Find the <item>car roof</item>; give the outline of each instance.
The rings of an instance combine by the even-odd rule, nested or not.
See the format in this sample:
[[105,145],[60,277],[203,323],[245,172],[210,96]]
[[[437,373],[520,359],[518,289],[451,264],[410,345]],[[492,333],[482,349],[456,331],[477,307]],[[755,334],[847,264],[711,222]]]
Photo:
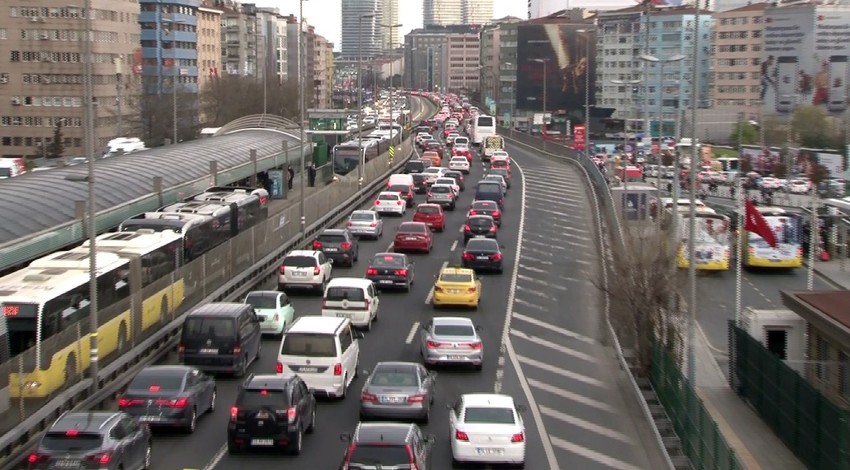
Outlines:
[[327,287],[352,287],[365,288],[369,287],[372,283],[372,281],[367,279],[362,278],[346,277],[335,277],[328,282]]
[[443,207],[438,204],[432,203],[421,203],[416,206],[417,210],[418,209],[422,207],[432,208],[436,207],[438,208]]
[[389,252],[379,252],[374,255],[373,258],[378,257],[385,257],[390,256],[400,258],[405,258],[407,255],[403,253]]
[[318,255],[320,251],[312,250],[293,250],[289,252],[286,256],[301,256],[314,257]]
[[360,445],[367,444],[387,444],[404,445],[414,425],[410,423],[374,422],[364,422],[359,424],[354,436],[354,441]]
[[82,411],[80,412],[70,412],[66,413],[56,420],[47,432],[64,432],[70,430],[75,429],[81,432],[94,433],[98,433],[102,432],[104,427],[117,416],[123,413],[112,411]]
[[515,408],[513,399],[510,395],[479,393],[473,393],[471,394],[465,394],[461,396],[461,400],[464,406],[488,407],[499,408]]
[[472,319],[463,317],[433,317],[432,320],[432,324],[437,325],[465,325],[474,326]]
[[326,229],[321,232],[320,231],[320,235],[344,235],[346,231],[346,229]]
[[390,361],[385,362],[380,362],[376,364],[374,370],[378,370],[379,368],[383,370],[402,370],[406,372],[408,369],[412,371],[418,370],[418,363],[414,362]]
[[296,377],[295,375],[283,376],[268,374],[264,374],[260,375],[253,375],[244,381],[242,385],[244,389],[283,389],[288,387],[289,385]]
[[240,312],[247,304],[234,302],[212,302],[197,307],[190,312],[187,318],[205,316],[214,316],[233,317],[235,312]]
[[474,270],[468,268],[450,267],[445,267],[441,269],[440,274],[461,274],[472,275],[474,274]]
[[427,225],[423,222],[409,221],[404,221],[406,222],[402,222],[399,226],[399,230],[403,227],[418,226],[425,226],[427,229]]
[[331,334],[336,332],[342,325],[348,321],[346,318],[330,317],[326,317],[315,315],[306,315],[297,318],[287,330],[285,334],[298,333],[321,333]]
[[352,212],[351,215],[358,214],[367,214],[375,216],[377,216],[377,213],[372,210],[356,210]]

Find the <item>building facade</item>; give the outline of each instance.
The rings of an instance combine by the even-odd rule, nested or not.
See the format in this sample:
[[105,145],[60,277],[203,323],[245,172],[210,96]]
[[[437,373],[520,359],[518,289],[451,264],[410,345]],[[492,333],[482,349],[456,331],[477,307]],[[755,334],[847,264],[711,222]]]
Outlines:
[[198,8],[197,19],[197,45],[199,76],[198,75],[199,89],[203,90],[211,81],[216,79],[219,75],[221,70],[222,49],[221,36],[221,23],[222,11],[214,8],[207,7],[202,5]]
[[458,93],[467,94],[480,92],[479,79],[480,44],[479,29],[475,27],[469,27],[465,32],[460,28],[456,31],[449,32],[446,37],[446,55],[448,80],[446,84],[448,91]]
[[231,75],[254,76],[257,72],[257,8],[252,4],[242,5],[227,0],[216,5],[223,10],[221,32],[223,73]]
[[[341,51],[343,56],[355,58],[359,55],[365,58],[375,57],[381,53],[384,42],[384,28],[379,25],[388,23],[383,23],[382,15],[383,9],[382,0],[342,0],[341,21]],[[368,19],[363,17],[371,15]]]
[[751,111],[757,113],[760,100],[760,66],[762,54],[764,23],[764,14],[767,7],[767,3],[758,3],[714,14],[714,29],[712,33],[712,73],[711,90],[713,106],[717,108],[729,108],[730,113]]
[[423,0],[423,27],[433,26],[464,25],[483,25],[492,22],[494,11],[494,0]]
[[502,122],[506,113],[512,113],[512,92],[516,79],[516,42],[517,32],[516,23],[520,22],[520,18],[510,17],[495,20],[492,24],[483,27],[480,37],[480,94],[484,103],[492,108],[488,112],[498,116]]
[[425,90],[478,91],[479,87],[480,31],[478,27],[466,25],[438,26],[433,25],[412,31],[405,37],[404,60],[406,82],[411,84],[412,88]]
[[[0,157],[46,157],[56,127],[60,125],[65,149],[62,157],[83,156],[83,150],[83,60],[81,40],[84,19],[81,9],[60,1],[30,1],[26,6],[7,6],[0,32],[0,96],[4,103],[0,117]],[[95,105],[95,149],[101,151],[111,138],[128,135],[137,136],[131,124],[139,122],[138,96],[140,91],[142,59],[140,45],[139,4],[131,1],[97,2],[93,3],[96,15],[92,20],[93,34],[93,85]]]
[[399,0],[381,0],[381,19],[382,31],[382,49],[387,50],[392,50],[398,47],[399,43],[399,28],[391,28],[387,26],[399,24]]
[[333,44],[321,35],[314,35],[314,50],[316,55],[313,73],[313,89],[314,95],[313,108],[328,109],[332,108],[334,66],[333,55]]
[[288,70],[289,55],[288,50],[288,17],[280,16],[276,18],[274,26],[276,31],[274,41],[274,72],[278,79],[278,83],[284,83],[289,79]]
[[463,0],[462,7],[462,19],[461,24],[476,25],[484,25],[492,22],[494,15],[494,0]]

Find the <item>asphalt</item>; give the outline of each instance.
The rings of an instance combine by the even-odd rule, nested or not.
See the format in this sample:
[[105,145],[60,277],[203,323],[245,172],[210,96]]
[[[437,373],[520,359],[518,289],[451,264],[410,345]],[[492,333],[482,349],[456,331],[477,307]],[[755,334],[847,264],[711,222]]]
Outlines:
[[[619,386],[621,376],[610,352],[599,342],[601,315],[592,281],[598,260],[590,235],[589,207],[581,177],[570,168],[549,163],[520,148],[509,148],[516,167],[504,209],[504,221],[498,237],[505,253],[505,275],[483,275],[483,297],[478,311],[443,309],[437,312],[427,303],[433,280],[443,263],[459,264],[462,247],[461,227],[472,198],[471,190],[461,193],[457,211],[447,213],[448,230],[437,234],[432,254],[414,256],[417,281],[410,293],[382,293],[380,320],[361,342],[361,367],[368,369],[381,360],[419,361],[416,345],[406,342],[412,331],[435,315],[468,315],[480,325],[486,353],[483,371],[439,369],[436,403],[430,423],[423,429],[436,437],[432,470],[451,469],[448,414],[445,405],[464,393],[501,391],[530,406],[524,417],[528,439],[526,468],[534,470],[567,468],[596,469],[660,469],[650,444],[645,444],[639,415],[625,404]],[[296,465],[300,468],[337,469],[346,450],[338,434],[352,431],[358,421],[358,397],[363,378],[355,380],[348,398],[342,401],[320,400],[316,433],[305,438],[303,455],[295,457],[264,453],[230,456],[224,449],[229,406],[234,402],[239,379],[218,377],[218,405],[215,412],[200,419],[196,433],[156,432],[152,468],[222,470],[258,467],[262,465]],[[362,241],[359,260],[353,268],[335,268],[335,276],[362,276],[371,255],[388,249],[397,225],[412,216],[410,210],[405,218],[385,218],[385,235],[379,241]],[[270,339],[263,342],[263,356],[250,368],[253,373],[273,373],[279,341]],[[320,314],[320,298],[298,294],[291,298],[298,316]],[[478,181],[484,168],[476,163],[467,179],[468,184]],[[500,348],[506,327],[509,332],[504,348]],[[165,363],[177,361],[173,354]],[[274,288],[273,282],[261,288]]]

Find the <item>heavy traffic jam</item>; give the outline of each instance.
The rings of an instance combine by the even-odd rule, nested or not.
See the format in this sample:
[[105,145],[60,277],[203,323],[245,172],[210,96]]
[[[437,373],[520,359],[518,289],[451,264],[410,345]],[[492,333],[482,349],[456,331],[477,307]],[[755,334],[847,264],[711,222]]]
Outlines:
[[[483,369],[485,353],[498,354],[499,344],[486,344],[473,315],[486,293],[486,277],[503,273],[505,246],[498,240],[502,225],[514,222],[503,215],[511,185],[512,163],[503,138],[495,133],[495,120],[456,95],[431,97],[440,104],[439,112],[413,129],[416,155],[405,164],[402,172],[391,175],[369,206],[355,209],[341,226],[323,230],[307,245],[286,253],[278,267],[274,284],[247,293],[241,303],[210,303],[195,307],[186,316],[180,336],[177,364],[147,366],[135,376],[117,400],[117,411],[68,412],[53,423],[27,461],[29,468],[151,468],[159,427],[195,433],[204,416],[222,406],[230,412],[226,428],[226,451],[234,455],[275,449],[297,456],[317,425],[317,416],[327,401],[359,400],[359,423],[352,429],[338,429],[346,450],[339,457],[339,469],[383,468],[404,469],[440,468],[431,457],[439,436],[448,439],[453,463],[505,464],[523,469],[526,458],[526,431],[522,415],[526,408],[506,394],[460,392],[438,412],[439,368],[448,367],[474,374]],[[432,305],[433,315],[410,334],[409,342],[418,349],[419,361],[380,361],[368,364],[360,361],[363,342],[397,341],[370,335],[382,316],[400,313],[382,311],[382,299],[390,290],[406,296],[417,283],[430,285],[426,302]],[[437,273],[417,273],[416,262],[437,246],[453,242],[459,245],[459,263],[442,263]],[[235,401],[225,403],[218,396],[220,379],[229,376],[240,377]],[[296,311],[292,295],[320,295],[320,311]],[[253,363],[267,353],[276,356],[274,370],[254,370]],[[449,414],[448,429],[425,428],[436,412]],[[362,256],[361,244],[392,241],[386,249]],[[461,226],[447,214],[465,210]],[[158,217],[148,215],[125,224],[143,224]]]

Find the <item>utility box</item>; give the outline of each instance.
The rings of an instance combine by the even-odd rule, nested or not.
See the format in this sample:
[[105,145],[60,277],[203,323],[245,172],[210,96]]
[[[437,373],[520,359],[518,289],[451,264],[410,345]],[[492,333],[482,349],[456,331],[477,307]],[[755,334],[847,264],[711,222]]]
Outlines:
[[616,212],[622,221],[626,223],[638,221],[642,222],[651,221],[651,215],[649,209],[650,203],[658,194],[658,190],[653,186],[643,183],[635,183],[625,182],[616,187],[611,188],[611,192]]
[[804,319],[790,310],[782,309],[758,309],[747,307],[742,311],[742,329],[762,344],[771,352],[775,354],[789,366],[800,374],[804,373],[805,336],[806,326]]

